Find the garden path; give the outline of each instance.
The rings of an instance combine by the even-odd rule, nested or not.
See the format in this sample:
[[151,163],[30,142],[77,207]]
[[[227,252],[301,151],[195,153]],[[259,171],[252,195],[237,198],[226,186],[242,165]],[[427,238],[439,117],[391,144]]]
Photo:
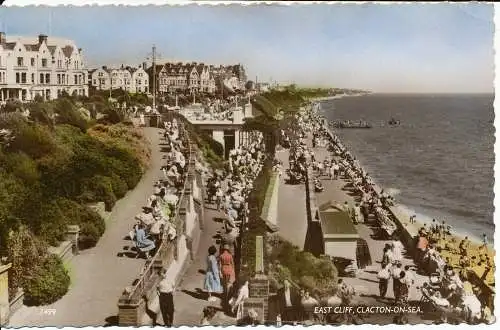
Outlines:
[[[62,298],[49,306],[39,307],[30,307],[24,306],[10,318],[9,327],[50,326],[70,326],[74,327],[112,325],[116,324],[118,311],[117,302],[125,287],[131,284],[137,276],[145,261],[144,259],[135,259],[123,253],[125,248],[131,249],[132,242],[125,240],[135,221],[134,216],[139,213],[153,190],[153,183],[161,177],[162,155],[160,148],[161,138],[161,130],[156,128],[144,128],[144,132],[151,145],[151,165],[135,188],[127,193],[125,197],[118,201],[113,209],[104,234],[95,247],[81,252],[69,262],[70,273],[72,282],[68,293]],[[44,309],[55,309],[55,315],[43,314]]]

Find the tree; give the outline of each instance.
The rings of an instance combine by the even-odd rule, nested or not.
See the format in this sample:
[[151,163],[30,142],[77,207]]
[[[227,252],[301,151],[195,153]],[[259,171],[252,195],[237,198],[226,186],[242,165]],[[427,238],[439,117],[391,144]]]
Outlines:
[[252,90],[255,88],[255,83],[252,81],[250,80],[246,82],[245,87],[245,88],[247,91]]

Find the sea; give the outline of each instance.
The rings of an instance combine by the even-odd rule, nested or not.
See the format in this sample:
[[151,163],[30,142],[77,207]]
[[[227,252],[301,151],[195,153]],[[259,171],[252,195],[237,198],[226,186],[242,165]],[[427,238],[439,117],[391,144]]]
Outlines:
[[[336,129],[335,132],[377,184],[393,195],[407,215],[416,214],[419,221],[430,222],[433,218],[451,225],[454,232],[478,239],[484,232],[493,242],[494,224],[493,216],[494,210],[494,139],[494,94],[426,95],[407,95],[371,94],[369,95],[322,101],[321,110],[328,120],[348,120],[355,121],[364,120],[372,125],[372,129]],[[393,118],[400,121],[400,125],[391,127],[388,123]]]

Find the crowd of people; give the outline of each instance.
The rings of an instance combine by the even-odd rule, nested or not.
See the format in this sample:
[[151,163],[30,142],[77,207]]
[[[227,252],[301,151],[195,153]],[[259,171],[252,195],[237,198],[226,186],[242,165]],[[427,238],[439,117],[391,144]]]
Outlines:
[[185,179],[183,175],[186,167],[186,157],[184,154],[187,141],[183,141],[177,121],[174,118],[173,121],[164,123],[164,134],[166,154],[164,158],[164,163],[162,167],[163,178],[154,183],[153,189],[153,193],[147,200],[142,212],[135,216],[136,221],[129,235],[134,242],[138,253],[137,256],[142,254],[149,259],[153,255],[160,245],[163,240],[171,240],[175,239],[177,233],[174,221],[175,213],[175,209],[179,201],[179,197],[182,192]]
[[[460,268],[453,267],[447,259],[442,257],[434,244],[437,240],[451,238],[451,227],[445,223],[439,224],[434,222],[430,229],[420,228],[415,258],[417,274],[423,272],[430,277],[421,288],[416,286],[414,270],[409,266],[403,266],[402,261],[405,249],[398,236],[398,229],[388,209],[394,205],[394,199],[383,190],[378,190],[369,174],[361,167],[358,161],[343,145],[337,136],[331,133],[327,123],[315,110],[302,117],[313,133],[313,145],[325,145],[333,155],[323,160],[316,160],[312,157],[314,169],[318,175],[325,176],[333,180],[342,177],[352,187],[352,191],[360,197],[360,202],[353,208],[346,203],[339,207],[349,214],[355,223],[375,220],[386,235],[384,238],[391,241],[384,247],[381,268],[377,275],[379,282],[380,296],[385,299],[389,281],[393,281],[394,303],[401,304],[407,304],[410,296],[421,296],[423,301],[430,302],[434,308],[438,310],[440,321],[448,322],[447,316],[451,312],[466,321],[472,323],[481,321],[490,323],[492,319],[491,312],[486,300],[481,301],[468,279],[465,275],[469,273],[463,268],[470,267],[471,261],[467,255],[468,238],[460,243],[461,263]],[[492,263],[487,253],[483,253],[473,261],[486,265],[485,274],[493,268]],[[487,250],[487,244],[483,243],[483,249]]]
[[[249,212],[247,203],[248,197],[253,188],[253,183],[262,169],[266,157],[262,134],[258,134],[246,145],[230,151],[228,171],[211,171],[207,180],[207,194],[208,202],[214,205],[217,210],[223,212],[223,228],[219,238],[219,247],[211,246],[208,251],[206,272],[203,287],[211,303],[217,301],[216,295],[220,297],[222,306],[226,314],[236,315],[238,319],[244,319],[250,315],[243,315],[243,303],[249,296],[248,280],[237,278],[235,260],[239,252],[237,243],[242,226],[247,222]],[[213,314],[212,309],[208,308],[204,310],[203,324],[209,324]]]

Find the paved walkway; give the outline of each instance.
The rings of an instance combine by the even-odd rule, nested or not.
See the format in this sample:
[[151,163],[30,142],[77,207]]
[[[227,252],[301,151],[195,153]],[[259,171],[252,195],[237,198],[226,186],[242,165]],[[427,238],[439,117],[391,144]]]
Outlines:
[[[211,303],[207,301],[207,294],[202,291],[204,282],[204,276],[207,265],[206,259],[208,254],[208,248],[213,245],[219,246],[217,239],[217,232],[223,232],[223,224],[218,220],[224,216],[222,212],[215,211],[212,205],[206,205],[205,210],[204,228],[201,234],[198,250],[195,258],[184,275],[181,283],[178,289],[174,295],[175,312],[174,317],[174,326],[199,326],[202,318],[202,312],[204,307],[209,306],[220,307],[220,301]],[[225,316],[222,311],[219,311],[212,321],[212,325],[236,325],[236,319],[231,317]],[[161,325],[163,321],[159,321]]]
[[[280,179],[280,183],[278,197],[278,213],[277,224],[279,228],[279,235],[301,249],[304,249],[305,242],[308,225],[307,221],[306,200],[306,193],[304,184],[291,185],[284,182],[289,176],[284,172]],[[276,152],[276,156],[283,164],[283,172],[289,168],[289,149],[282,149]]]
[[131,247],[131,242],[124,239],[134,224],[134,216],[139,213],[153,190],[153,183],[161,176],[162,154],[159,147],[161,129],[151,128],[145,128],[144,132],[151,144],[152,152],[151,166],[146,172],[137,186],[123,198],[117,202],[113,209],[104,234],[94,248],[83,251],[70,262],[72,281],[69,292],[61,299],[53,304],[43,308],[52,308],[56,310],[56,315],[43,315],[41,307],[29,307],[23,306],[10,320],[9,327],[48,326],[101,326],[107,324],[116,324],[118,311],[117,302],[125,287],[131,284],[138,275],[145,261],[144,259],[135,259],[128,256],[120,256],[126,247]]

